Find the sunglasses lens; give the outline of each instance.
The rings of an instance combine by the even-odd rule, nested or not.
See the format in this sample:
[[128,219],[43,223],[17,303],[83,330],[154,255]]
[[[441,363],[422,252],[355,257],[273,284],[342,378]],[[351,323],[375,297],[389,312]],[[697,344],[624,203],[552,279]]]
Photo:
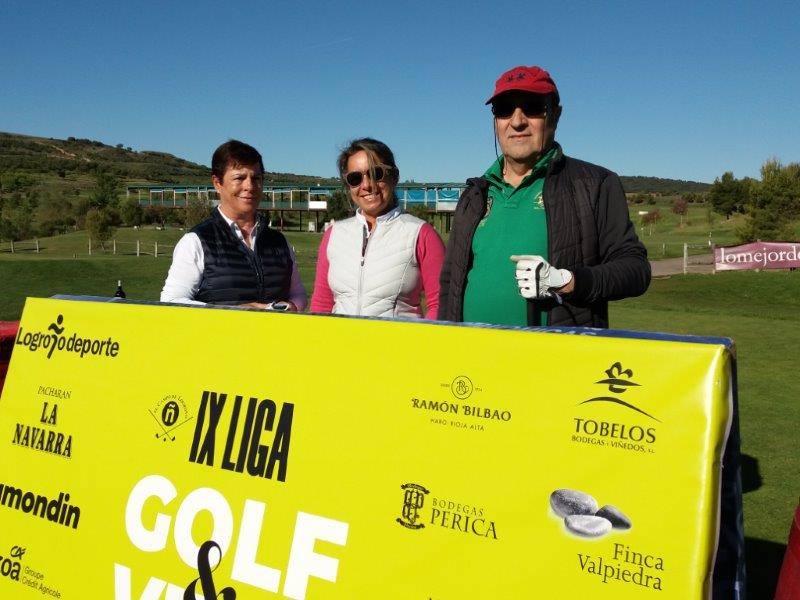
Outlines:
[[546,112],[546,104],[539,99],[531,98],[529,99],[521,99],[514,101],[506,99],[501,99],[492,104],[492,111],[495,117],[505,119],[512,116],[517,107],[521,108],[526,117],[531,118],[540,116]]
[[357,171],[348,172],[345,176],[345,180],[347,184],[351,187],[358,187],[362,182],[363,178],[363,174]]
[[539,116],[545,113],[546,108],[544,103],[538,100],[532,99],[525,101],[521,102],[520,106],[526,116],[530,118],[534,117]]
[[[352,171],[345,174],[345,182],[351,187],[357,187],[361,185],[366,174],[359,171]],[[388,168],[376,164],[373,171],[374,173],[374,181],[377,182],[383,181],[388,172]]]
[[494,115],[499,118],[506,118],[510,117],[513,113],[515,109],[515,105],[513,103],[506,101],[499,101],[492,104],[492,111]]

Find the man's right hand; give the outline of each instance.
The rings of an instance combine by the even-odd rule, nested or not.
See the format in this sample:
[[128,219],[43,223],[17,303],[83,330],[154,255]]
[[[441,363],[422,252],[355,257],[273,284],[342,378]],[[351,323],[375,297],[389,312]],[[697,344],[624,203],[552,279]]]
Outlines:
[[520,294],[527,299],[540,299],[551,298],[573,281],[573,274],[568,270],[555,268],[539,255],[512,255],[510,259],[516,263],[516,279]]

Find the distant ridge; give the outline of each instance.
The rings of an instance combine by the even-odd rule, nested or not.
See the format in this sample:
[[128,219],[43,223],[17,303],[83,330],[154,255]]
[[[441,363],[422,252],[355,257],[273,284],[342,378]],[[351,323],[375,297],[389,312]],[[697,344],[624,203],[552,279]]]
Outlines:
[[[50,181],[69,179],[73,181],[88,178],[98,170],[111,173],[130,183],[175,184],[204,184],[209,182],[211,173],[209,168],[164,152],[147,150],[136,151],[121,144],[110,146],[98,141],[71,137],[66,140],[0,132],[0,173],[22,173]],[[710,184],[690,181],[641,176],[620,176],[627,193],[651,193],[672,194],[707,191]],[[285,183],[307,185],[337,185],[339,180],[302,174],[267,172],[264,180],[268,183]]]
[[[208,184],[212,173],[209,167],[197,164],[164,152],[147,150],[136,151],[121,144],[110,146],[98,141],[71,137],[66,140],[0,132],[0,172],[16,172],[34,176],[73,178],[92,175],[98,170],[113,174],[128,182],[162,184]],[[328,178],[267,171],[265,178],[268,183],[321,184],[332,184],[339,180]]]
[[624,188],[627,193],[655,193],[670,194],[706,192],[711,186],[711,184],[693,181],[661,178],[642,176],[620,176]]

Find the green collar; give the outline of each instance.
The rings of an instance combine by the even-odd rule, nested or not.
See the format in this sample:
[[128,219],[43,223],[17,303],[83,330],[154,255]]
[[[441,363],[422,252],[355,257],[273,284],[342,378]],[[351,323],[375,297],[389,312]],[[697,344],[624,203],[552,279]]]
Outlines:
[[[557,151],[557,146],[554,146],[537,161],[532,170],[522,181],[518,187],[522,187],[531,181],[544,176],[549,166]],[[498,186],[508,186],[503,177],[503,162],[504,158],[501,154],[489,168],[484,175],[491,185]]]

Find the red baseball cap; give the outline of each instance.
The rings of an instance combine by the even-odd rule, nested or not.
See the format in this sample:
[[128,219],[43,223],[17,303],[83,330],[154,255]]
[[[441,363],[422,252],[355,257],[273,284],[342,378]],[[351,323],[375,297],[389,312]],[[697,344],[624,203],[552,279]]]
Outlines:
[[558,93],[555,83],[547,71],[537,66],[517,66],[503,73],[496,81],[493,95],[487,100],[486,104],[489,104],[499,95],[506,92],[515,90],[539,94],[543,94]]

